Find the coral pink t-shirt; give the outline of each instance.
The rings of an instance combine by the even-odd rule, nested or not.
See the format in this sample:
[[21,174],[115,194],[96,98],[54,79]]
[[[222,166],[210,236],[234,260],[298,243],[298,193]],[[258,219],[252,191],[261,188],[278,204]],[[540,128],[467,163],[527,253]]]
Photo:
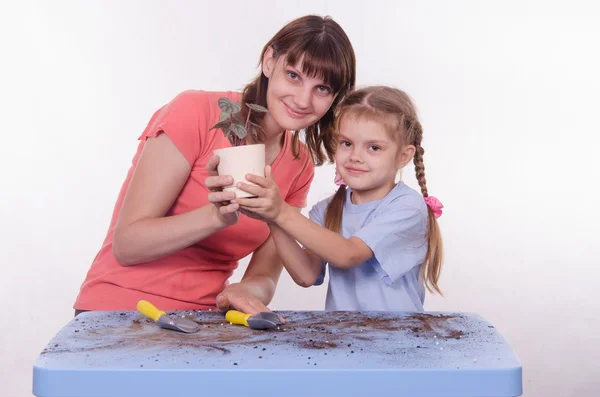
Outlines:
[[[215,308],[216,295],[222,291],[240,259],[255,251],[270,236],[266,223],[241,215],[236,225],[227,227],[189,247],[152,261],[126,267],[119,264],[113,254],[112,245],[115,226],[125,195],[146,139],[165,132],[192,166],[188,180],[166,216],[181,214],[209,204],[205,180],[208,175],[206,164],[213,154],[213,150],[232,146],[221,130],[209,130],[219,119],[218,99],[225,96],[237,102],[238,92],[209,92],[192,90],[183,92],[155,113],[140,138],[140,142],[115,206],[109,229],[103,244],[93,262],[74,305],[75,310],[135,310],[138,301],[144,298],[164,310],[187,310]],[[300,158],[295,160],[291,145],[292,132],[286,132],[282,150],[272,164],[273,176],[286,202],[294,207],[305,207],[307,194],[314,175],[314,164],[307,147],[301,143]]]

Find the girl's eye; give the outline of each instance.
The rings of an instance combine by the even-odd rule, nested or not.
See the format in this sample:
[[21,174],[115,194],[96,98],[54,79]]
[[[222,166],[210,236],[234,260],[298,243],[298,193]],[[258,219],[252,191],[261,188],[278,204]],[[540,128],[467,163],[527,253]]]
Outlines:
[[375,145],[371,145],[369,148],[370,150],[375,151],[375,152],[380,150],[381,149],[380,147]]
[[294,72],[290,71],[287,72],[287,73],[289,77],[293,80],[298,80],[299,75]]
[[340,141],[340,146],[345,147],[350,147],[351,145],[351,143],[347,141]]

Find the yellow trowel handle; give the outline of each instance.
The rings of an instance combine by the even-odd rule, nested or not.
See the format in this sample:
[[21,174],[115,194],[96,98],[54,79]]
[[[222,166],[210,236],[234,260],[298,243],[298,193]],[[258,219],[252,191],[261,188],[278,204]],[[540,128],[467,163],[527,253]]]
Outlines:
[[231,310],[227,311],[226,316],[225,316],[227,321],[233,324],[242,325],[249,327],[247,320],[253,315],[251,314],[246,314],[242,312],[234,310]]
[[156,321],[163,315],[167,314],[163,311],[161,311],[154,306],[154,305],[149,302],[144,300],[140,300],[137,305],[137,308],[140,313]]

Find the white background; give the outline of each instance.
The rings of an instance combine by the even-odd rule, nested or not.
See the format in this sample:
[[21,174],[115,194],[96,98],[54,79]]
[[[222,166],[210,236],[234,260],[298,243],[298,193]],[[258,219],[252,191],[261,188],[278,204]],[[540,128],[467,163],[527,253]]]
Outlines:
[[[447,252],[441,285],[446,297],[427,297],[426,310],[476,311],[492,322],[511,344],[523,364],[525,396],[599,396],[600,343],[598,216],[600,72],[600,11],[595,2],[388,1],[304,1],[183,1],[167,2],[132,1],[3,3],[0,9],[0,113],[1,117],[0,296],[4,311],[0,325],[0,396],[31,396],[32,363],[51,337],[72,318],[72,302],[108,227],[113,204],[137,146],[136,140],[154,111],[184,89],[238,90],[255,75],[258,56],[265,42],[285,23],[306,13],[331,14],[346,30],[355,47],[358,61],[358,84],[388,84],[404,89],[416,100],[424,127],[425,162],[429,191],[443,202],[446,210],[440,221]],[[271,307],[275,309],[323,309],[325,287],[300,289],[284,274]],[[334,191],[332,167],[319,168],[309,198],[309,206]],[[416,186],[411,167],[404,172],[406,183]],[[233,278],[239,280],[246,261]]]

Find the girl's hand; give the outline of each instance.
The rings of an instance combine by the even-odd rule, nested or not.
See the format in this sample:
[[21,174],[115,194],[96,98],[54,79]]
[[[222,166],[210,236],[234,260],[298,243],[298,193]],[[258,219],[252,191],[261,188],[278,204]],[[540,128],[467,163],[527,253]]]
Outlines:
[[222,187],[230,185],[233,183],[233,177],[226,175],[218,175],[217,168],[220,160],[218,156],[214,155],[207,163],[206,168],[210,176],[206,178],[205,183],[210,192],[208,195],[208,199],[215,207],[215,211],[217,216],[222,223],[228,226],[236,223],[239,217],[239,206],[237,203],[233,203],[230,201],[235,199],[235,192],[224,192]]
[[251,212],[242,208],[239,208],[239,212],[244,215],[245,215],[250,218],[251,218],[265,222],[267,222],[269,221],[258,214],[253,212]]
[[256,198],[238,198],[232,202],[239,203],[239,208],[246,213],[255,214],[250,216],[257,219],[262,219],[273,223],[280,214],[285,203],[282,198],[278,187],[273,179],[270,166],[265,166],[265,177],[249,174],[245,177],[248,181],[253,182],[256,186],[241,182],[236,186],[241,189],[257,196]]

